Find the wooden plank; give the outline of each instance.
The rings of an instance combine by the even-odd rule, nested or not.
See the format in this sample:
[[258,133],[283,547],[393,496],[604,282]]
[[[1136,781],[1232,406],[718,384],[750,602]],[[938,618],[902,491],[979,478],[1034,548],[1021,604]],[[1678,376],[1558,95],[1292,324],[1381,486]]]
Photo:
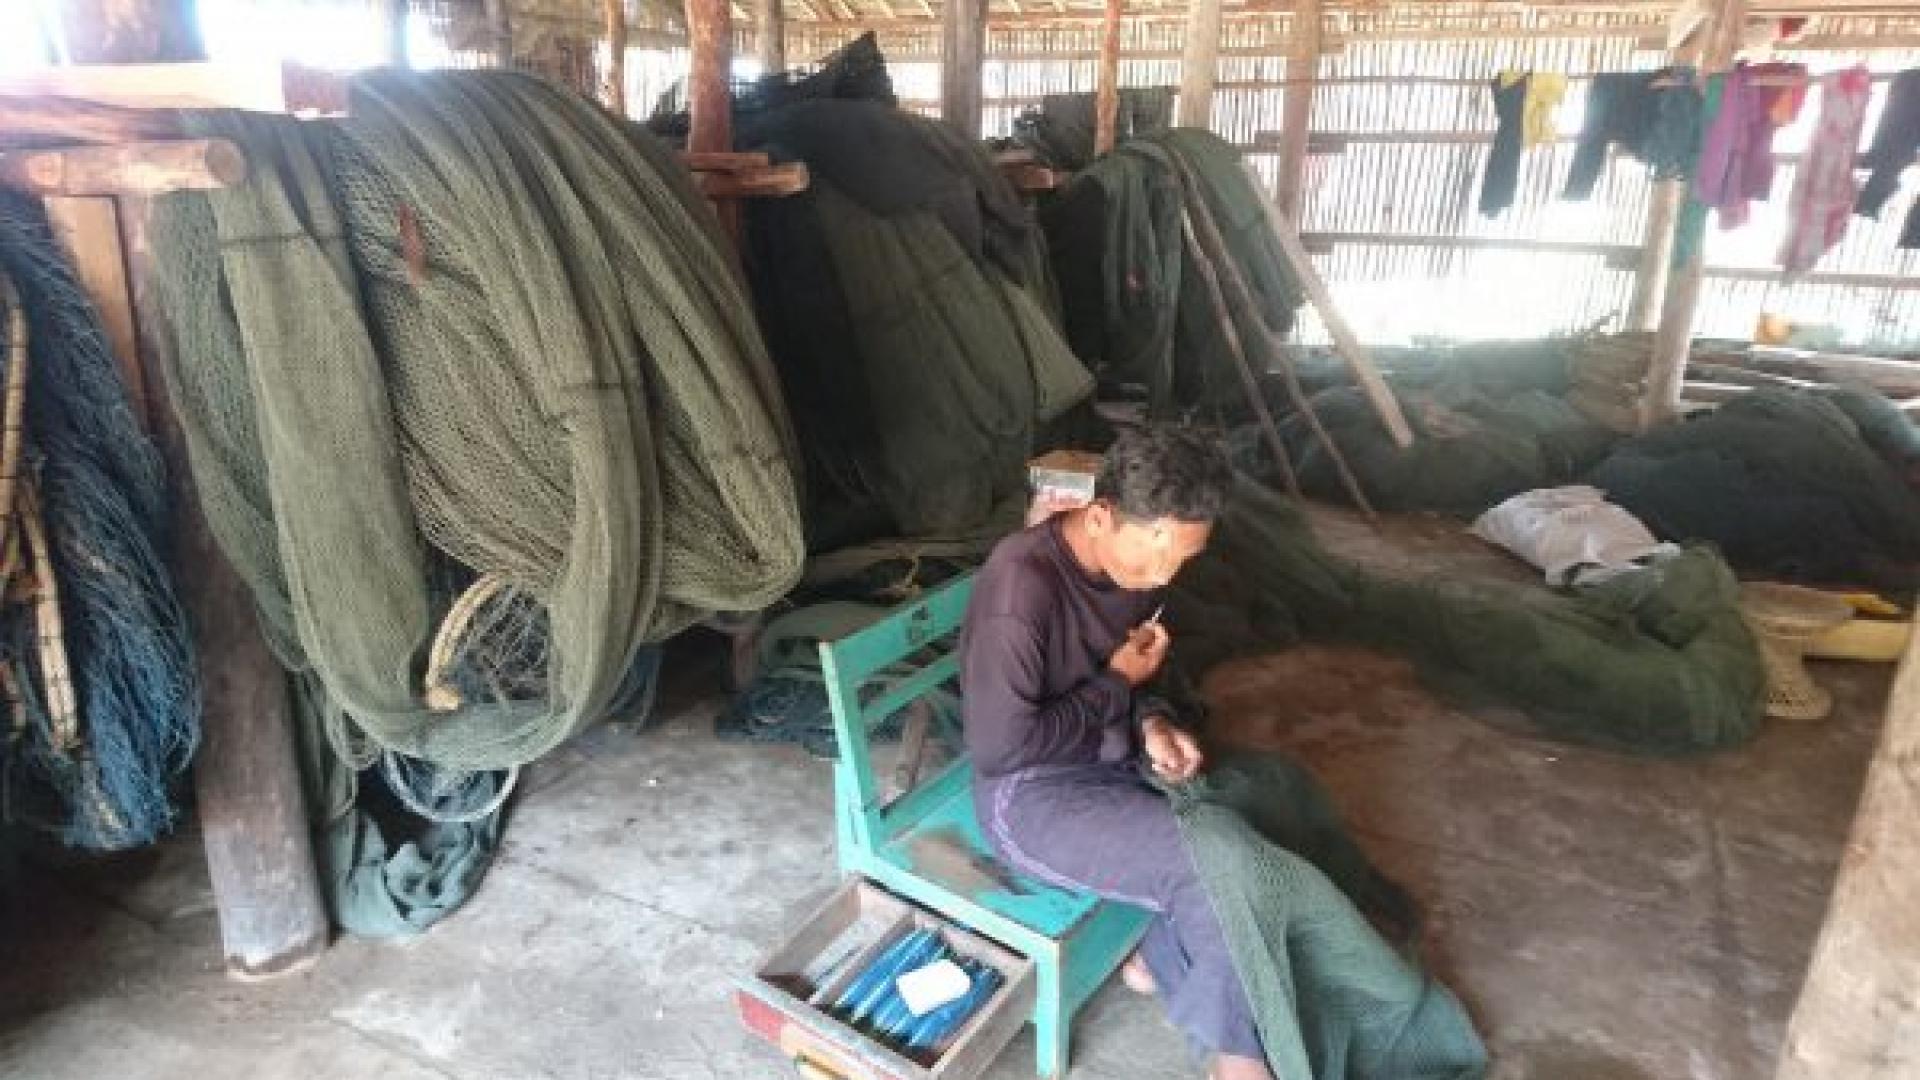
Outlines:
[[805,163],[794,162],[770,166],[764,169],[743,171],[699,173],[695,178],[700,190],[709,199],[721,200],[764,197],[786,197],[805,191],[811,181]]
[[[1704,250],[1695,252],[1684,266],[1670,271],[1645,390],[1640,406],[1642,427],[1649,427],[1678,417],[1682,383],[1691,348],[1693,330],[1705,269]],[[1745,19],[1746,0],[1716,0],[1712,22],[1704,32],[1702,67],[1705,72],[1721,72],[1731,67]]]
[[783,0],[755,0],[755,38],[756,50],[762,72],[768,74],[784,71],[787,66],[785,43],[785,20],[783,10]]
[[179,114],[168,111],[136,109],[56,97],[0,94],[0,145],[42,146],[51,144],[98,143],[177,139],[185,136]]
[[225,139],[199,139],[20,151],[0,154],[0,184],[40,196],[150,195],[185,190],[209,190],[230,187],[246,178],[246,161],[237,145]]
[[1115,147],[1118,107],[1121,14],[1124,0],[1104,0],[1100,57],[1096,74],[1096,94],[1094,152],[1096,158],[1109,152]]
[[625,10],[625,0],[602,0],[605,35],[608,43],[608,60],[606,93],[607,107],[616,114],[623,117],[627,115],[626,85],[626,57],[628,46],[628,28]]
[[1914,902],[1913,883],[1920,880],[1920,803],[1920,636],[1915,636],[1902,659],[1887,708],[1886,719],[1841,862],[1836,883],[1801,992],[1789,1021],[1775,1080],[1903,1080],[1920,1074],[1920,961],[1920,905]]
[[[0,97],[51,97],[138,109],[230,107],[276,112],[285,110],[281,66],[275,62],[241,63],[108,64],[42,68],[0,76]],[[66,141],[87,141],[82,136]]]
[[981,80],[988,14],[986,0],[947,0],[942,9],[941,119],[957,129],[970,140],[981,136]]
[[44,200],[51,229],[99,314],[122,379],[137,416],[147,430],[153,431],[152,405],[139,355],[139,341],[116,201],[109,197],[53,197]]
[[156,296],[147,227],[148,199],[121,200],[121,222],[139,340],[139,361],[154,388],[156,432],[172,483],[174,551],[170,560],[183,587],[180,595],[193,630],[202,708],[202,739],[194,771],[196,806],[218,914],[227,971],[236,978],[255,979],[298,971],[310,966],[329,943],[330,925],[320,890],[295,748],[294,725],[286,672],[267,649],[250,593],[215,542],[194,493],[184,437],[169,408],[159,407],[172,335]]
[[1189,0],[1187,22],[1181,65],[1178,124],[1185,127],[1208,128],[1211,124],[1213,95],[1218,81],[1218,60],[1222,21],[1220,0]]
[[1290,82],[1285,95],[1276,196],[1280,213],[1290,222],[1301,220],[1303,207],[1305,167],[1312,119],[1312,103],[1322,50],[1323,20],[1322,0],[1298,0],[1292,21],[1286,72]]
[[[1270,200],[1263,197],[1261,201],[1271,227],[1293,272],[1323,321],[1336,348],[1395,444],[1404,449],[1412,445],[1413,434],[1396,399],[1372,362],[1370,355],[1334,304],[1328,289],[1313,263],[1290,219]],[[1259,176],[1242,163],[1255,192],[1262,190]]]

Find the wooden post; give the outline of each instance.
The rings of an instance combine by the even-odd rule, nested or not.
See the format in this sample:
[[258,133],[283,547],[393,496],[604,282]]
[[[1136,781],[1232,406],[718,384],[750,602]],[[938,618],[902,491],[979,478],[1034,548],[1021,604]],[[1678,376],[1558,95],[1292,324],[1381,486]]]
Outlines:
[[941,104],[941,118],[971,140],[981,137],[981,83],[985,49],[987,6],[986,0],[946,0],[943,6],[943,34]]
[[1920,999],[1920,906],[1913,897],[1913,884],[1920,876],[1920,783],[1916,783],[1915,763],[1920,761],[1920,638],[1916,638],[1903,657],[1888,705],[1885,725],[1868,773],[1832,897],[1801,992],[1790,1019],[1775,1080],[1899,1080],[1920,1075]]
[[407,33],[409,7],[408,0],[377,0],[386,40],[386,64],[399,68],[411,67]]
[[86,196],[159,194],[171,191],[217,189],[241,182],[247,166],[239,148],[225,139],[198,139],[0,153],[0,184],[41,196]]
[[[1689,180],[1655,181],[1650,192],[1648,213],[1633,292],[1625,329],[1637,331],[1655,331],[1659,324],[1669,277],[1677,226],[1689,186]],[[1703,54],[1704,39],[1712,34],[1711,28],[1695,33],[1674,52],[1672,62],[1698,67]]]
[[1285,73],[1288,83],[1285,93],[1283,131],[1281,140],[1276,197],[1280,211],[1288,221],[1296,223],[1302,219],[1305,169],[1312,117],[1312,104],[1323,45],[1323,17],[1322,0],[1297,0],[1290,29],[1289,50]]
[[1094,155],[1097,159],[1115,147],[1118,107],[1120,44],[1120,19],[1124,0],[1105,0],[1096,88],[1096,118]]
[[754,11],[755,15],[755,39],[757,54],[762,72],[766,74],[774,74],[785,70],[787,65],[785,49],[784,32],[785,19],[782,0],[756,0]]
[[1221,32],[1221,0],[1189,0],[1182,61],[1178,124],[1184,127],[1209,128],[1211,123],[1213,96],[1217,79],[1218,49]]
[[687,7],[691,58],[688,85],[690,129],[686,148],[693,153],[724,152],[732,149],[730,83],[732,38],[731,7],[729,0],[688,0]]
[[485,12],[494,67],[505,69],[513,66],[513,36],[507,0],[485,0]]
[[[1684,265],[1673,270],[1667,282],[1666,295],[1655,336],[1645,393],[1640,409],[1640,424],[1645,428],[1674,419],[1679,413],[1680,397],[1691,346],[1694,322],[1704,277],[1705,255],[1703,242]],[[1704,48],[1703,72],[1723,72],[1731,67],[1743,27],[1746,7],[1745,0],[1718,0],[1712,23],[1704,32],[1707,36]]]
[[99,315],[120,374],[127,388],[137,416],[147,431],[154,432],[156,417],[140,359],[137,330],[123,249],[120,240],[121,230],[116,200],[109,197],[51,197],[44,200],[51,230],[65,252],[80,284],[85,288]]
[[626,56],[628,44],[628,30],[624,0],[603,0],[603,9],[608,47],[607,88],[607,106],[613,113],[623,117],[627,115],[626,89]]
[[330,926],[317,875],[298,762],[287,674],[267,649],[249,591],[220,551],[200,510],[179,426],[164,402],[164,370],[173,337],[155,297],[147,230],[148,200],[121,199],[121,219],[143,370],[155,393],[156,434],[173,481],[173,563],[194,635],[202,704],[202,738],[194,773],[198,816],[218,912],[227,971],[236,978],[255,979],[296,971],[310,965],[328,945]]
[[66,0],[54,7],[62,16],[69,62],[77,64],[186,62],[206,59],[193,10],[193,0]]

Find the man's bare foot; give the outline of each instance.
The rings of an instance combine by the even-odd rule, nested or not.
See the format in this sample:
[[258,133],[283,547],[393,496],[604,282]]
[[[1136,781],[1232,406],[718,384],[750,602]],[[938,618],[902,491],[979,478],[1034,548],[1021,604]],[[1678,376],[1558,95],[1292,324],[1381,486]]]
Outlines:
[[1275,1080],[1264,1061],[1223,1054],[1214,1056],[1208,1075],[1209,1080]]
[[1133,992],[1144,995],[1154,995],[1157,991],[1157,984],[1151,972],[1140,955],[1136,952],[1126,961],[1121,970],[1124,985]]

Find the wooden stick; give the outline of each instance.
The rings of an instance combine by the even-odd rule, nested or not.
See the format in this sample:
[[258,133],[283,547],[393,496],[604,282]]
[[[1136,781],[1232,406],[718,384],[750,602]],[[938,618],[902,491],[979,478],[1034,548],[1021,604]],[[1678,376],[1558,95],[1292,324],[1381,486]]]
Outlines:
[[696,182],[706,198],[718,200],[765,197],[786,197],[805,191],[810,183],[809,171],[804,163],[792,162],[754,170],[725,173],[696,173]]
[[210,190],[234,186],[245,179],[248,166],[239,147],[227,139],[195,139],[178,141],[125,143],[117,145],[19,151],[0,154],[0,184],[40,196],[150,195],[187,190]]
[[1221,32],[1221,0],[1189,0],[1188,15],[1181,65],[1178,122],[1181,127],[1210,128],[1213,96],[1218,82],[1218,56]]
[[1256,416],[1289,492],[1296,500],[1304,497],[1299,480],[1245,351],[1213,264],[1201,246],[1194,229],[1191,210],[1182,210],[1183,238],[1207,289],[1208,300],[1241,380],[1250,407]]
[[1124,0],[1105,0],[1100,55],[1097,72],[1094,156],[1098,158],[1110,152],[1115,147],[1118,112],[1118,94],[1120,47],[1120,20]]
[[[1396,398],[1372,362],[1370,355],[1334,304],[1324,280],[1320,277],[1291,222],[1269,199],[1262,197],[1261,201],[1271,227],[1292,271],[1323,321],[1339,353],[1396,445],[1404,449],[1412,445],[1413,435]],[[1248,180],[1256,192],[1262,191],[1259,177],[1242,162]]]
[[80,745],[80,718],[66,648],[63,618],[60,610],[58,582],[33,480],[22,477],[16,488],[17,512],[24,531],[25,555],[34,583],[34,621],[44,704],[50,720],[50,743],[54,752],[71,755]]
[[742,172],[771,167],[770,155],[761,152],[682,152],[681,159],[689,170],[696,172]]
[[29,330],[22,301],[11,277],[0,271],[0,305],[3,309],[7,328],[7,366],[4,396],[4,423],[0,430],[0,546],[12,551],[19,540],[13,531],[16,515],[16,489],[19,482],[24,423],[24,405],[29,366]]
[[626,85],[626,55],[628,44],[628,29],[625,10],[625,0],[602,0],[605,28],[609,52],[606,93],[608,108],[621,117],[627,116]]
[[0,145],[37,145],[83,143],[111,143],[184,138],[185,134],[180,114],[171,110],[136,109],[44,95],[25,96],[0,94]]
[[697,153],[725,152],[732,150],[730,77],[732,41],[731,5],[727,0],[689,0],[687,11],[690,28],[690,69],[687,81],[689,101],[689,131],[687,150]]

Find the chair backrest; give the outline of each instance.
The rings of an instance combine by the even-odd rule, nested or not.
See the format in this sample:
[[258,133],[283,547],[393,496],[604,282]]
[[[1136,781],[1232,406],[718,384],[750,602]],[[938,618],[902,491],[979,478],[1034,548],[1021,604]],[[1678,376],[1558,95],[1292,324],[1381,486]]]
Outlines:
[[836,772],[837,815],[843,816],[841,836],[871,851],[875,837],[884,836],[887,810],[868,755],[870,731],[918,698],[940,687],[958,673],[957,637],[974,583],[970,574],[946,584],[919,599],[903,605],[883,619],[851,635],[819,646],[839,750]]

